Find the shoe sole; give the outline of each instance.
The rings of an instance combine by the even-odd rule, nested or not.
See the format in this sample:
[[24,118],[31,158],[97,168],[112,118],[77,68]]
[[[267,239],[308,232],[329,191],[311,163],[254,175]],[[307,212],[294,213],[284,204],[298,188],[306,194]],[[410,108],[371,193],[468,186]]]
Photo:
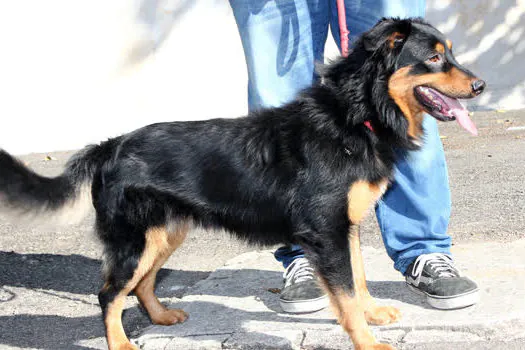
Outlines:
[[406,286],[413,292],[419,295],[425,296],[428,303],[433,307],[437,309],[447,310],[456,309],[467,307],[475,304],[479,302],[480,298],[479,288],[466,293],[458,295],[447,297],[443,297],[431,295],[425,292],[418,289],[410,284],[406,283]]
[[315,299],[294,301],[279,300],[282,310],[287,313],[308,313],[318,311],[323,309],[327,307],[329,303],[329,299],[327,295],[325,295]]

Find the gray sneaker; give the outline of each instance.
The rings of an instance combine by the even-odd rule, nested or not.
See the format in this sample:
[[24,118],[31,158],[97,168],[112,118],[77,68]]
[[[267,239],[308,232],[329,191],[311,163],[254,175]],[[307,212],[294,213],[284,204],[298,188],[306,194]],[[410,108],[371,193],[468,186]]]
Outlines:
[[318,284],[313,269],[306,258],[296,258],[287,268],[283,275],[285,285],[281,292],[279,300],[283,311],[289,313],[305,313],[318,311],[328,306],[329,301],[328,297]]
[[407,286],[414,292],[421,295],[425,295],[428,303],[435,308],[440,309],[455,309],[469,306],[475,304],[479,301],[479,290],[477,284],[468,278],[461,276],[459,271],[454,265],[452,258],[449,255],[438,253],[420,255],[408,268],[405,275]]

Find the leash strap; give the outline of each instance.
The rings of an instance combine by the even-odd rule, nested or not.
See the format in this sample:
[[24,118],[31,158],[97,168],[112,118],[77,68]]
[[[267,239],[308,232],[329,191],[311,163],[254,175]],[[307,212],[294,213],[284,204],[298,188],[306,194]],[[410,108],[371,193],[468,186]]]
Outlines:
[[349,52],[349,31],[347,27],[345,5],[344,0],[337,0],[338,21],[339,25],[340,33],[340,38],[341,52],[343,57],[347,57]]

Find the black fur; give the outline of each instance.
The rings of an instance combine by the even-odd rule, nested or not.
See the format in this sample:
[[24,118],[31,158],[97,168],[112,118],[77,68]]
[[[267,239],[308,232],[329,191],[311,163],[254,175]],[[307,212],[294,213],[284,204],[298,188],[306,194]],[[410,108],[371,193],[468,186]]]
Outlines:
[[47,208],[54,209],[63,205],[68,198],[74,191],[71,181],[65,176],[60,176],[52,179],[40,176],[29,169],[26,166],[3,150],[0,150],[0,167],[1,171],[0,182],[0,198],[2,205],[8,208],[14,210],[28,211],[34,208]]
[[100,168],[100,165],[108,160],[114,150],[114,145],[119,142],[120,138],[116,138],[97,145],[89,146],[75,154],[67,163],[63,174],[54,178],[48,178],[37,174],[6,152],[0,149],[0,205],[9,210],[13,210],[21,214],[30,214],[36,211],[54,211],[59,209],[68,202],[75,199],[82,184],[90,184],[96,171]]
[[[100,299],[103,309],[132,276],[145,245],[145,233],[149,228],[164,225],[169,221],[189,219],[205,228],[223,228],[251,244],[270,245],[281,243],[297,243],[303,246],[309,258],[329,288],[352,291],[352,272],[350,264],[348,234],[350,226],[347,195],[351,185],[358,179],[374,183],[391,178],[396,149],[416,149],[418,145],[407,135],[408,121],[388,93],[388,79],[403,63],[398,60],[406,38],[413,34],[413,23],[430,28],[420,20],[401,20],[385,19],[358,41],[349,57],[341,58],[323,69],[321,82],[304,91],[293,101],[281,107],[262,110],[242,118],[153,124],[96,146],[91,146],[82,151],[69,162],[63,175],[51,180],[35,174],[4,152],[0,153],[0,194],[5,205],[28,209],[38,207],[58,208],[74,194],[79,184],[92,180],[92,198],[96,213],[96,229],[105,247],[108,266],[106,281],[109,287],[101,292]],[[393,45],[387,39],[395,32],[403,34]],[[373,131],[363,124],[366,120],[372,124]]]

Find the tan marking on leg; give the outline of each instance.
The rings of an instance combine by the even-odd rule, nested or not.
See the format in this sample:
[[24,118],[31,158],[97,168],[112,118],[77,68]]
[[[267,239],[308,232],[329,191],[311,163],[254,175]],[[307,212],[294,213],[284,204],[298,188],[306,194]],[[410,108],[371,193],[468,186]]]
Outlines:
[[169,249],[160,254],[155,261],[154,265],[138,284],[134,291],[141,303],[148,313],[151,320],[154,324],[165,325],[171,325],[177,323],[184,322],[188,316],[182,309],[167,309],[158,299],[154,293],[154,287],[157,273],[172,253],[181,245],[185,238],[189,229],[189,223],[186,222],[177,226],[173,232],[170,232],[168,237]]
[[109,350],[123,350],[128,349],[137,350],[139,349],[130,343],[124,331],[121,319],[126,297],[129,291],[118,294],[112,302],[107,307],[107,311],[105,319],[106,332]]
[[366,181],[357,181],[353,183],[347,195],[348,201],[348,216],[352,224],[359,224],[365,217],[370,209],[386,190],[388,182],[386,179],[376,184],[372,184]]
[[447,38],[446,43],[447,47],[451,50],[452,50],[452,46],[453,46],[451,41],[448,39]]
[[105,319],[106,331],[109,350],[138,349],[130,343],[124,331],[122,324],[122,314],[125,303],[126,297],[137,285],[143,278],[153,267],[158,257],[166,254],[171,248],[170,240],[172,239],[164,227],[156,227],[148,230],[145,235],[145,247],[136,269],[132,278],[107,307],[107,311]]
[[378,306],[374,298],[371,296],[367,287],[363,261],[360,245],[360,238],[359,225],[351,225],[349,234],[350,238],[351,260],[352,269],[355,293],[361,301],[364,311],[366,321],[371,324],[382,325],[395,322],[400,319],[401,315],[400,311],[396,308],[388,306]]

